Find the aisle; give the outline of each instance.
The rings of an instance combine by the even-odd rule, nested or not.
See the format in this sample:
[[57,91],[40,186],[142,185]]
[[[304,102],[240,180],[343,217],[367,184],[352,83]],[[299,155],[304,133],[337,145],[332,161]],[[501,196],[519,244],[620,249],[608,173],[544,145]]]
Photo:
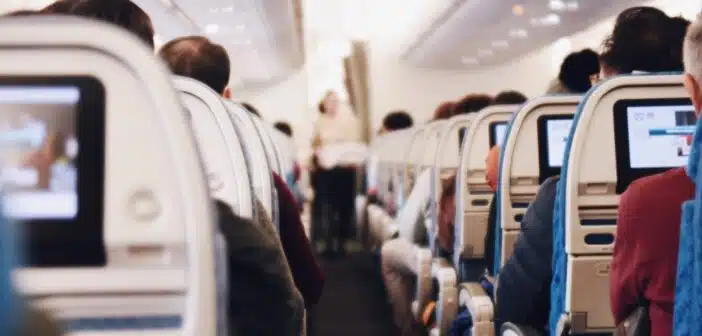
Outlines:
[[320,261],[324,270],[326,278],[324,292],[320,302],[312,313],[309,336],[390,336],[395,335],[389,308],[384,295],[383,285],[380,276],[375,256],[367,252],[358,251],[352,252],[345,258],[334,260],[326,260],[320,256]]

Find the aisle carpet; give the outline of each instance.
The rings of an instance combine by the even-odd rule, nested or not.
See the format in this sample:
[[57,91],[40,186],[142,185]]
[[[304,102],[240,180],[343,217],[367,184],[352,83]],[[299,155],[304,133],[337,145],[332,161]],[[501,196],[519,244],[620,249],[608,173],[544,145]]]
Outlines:
[[391,336],[397,334],[392,323],[392,319],[379,271],[377,259],[372,253],[351,249],[352,251],[345,258],[331,259],[318,257],[326,276],[324,292],[319,303],[310,314],[310,326],[307,335],[314,336]]

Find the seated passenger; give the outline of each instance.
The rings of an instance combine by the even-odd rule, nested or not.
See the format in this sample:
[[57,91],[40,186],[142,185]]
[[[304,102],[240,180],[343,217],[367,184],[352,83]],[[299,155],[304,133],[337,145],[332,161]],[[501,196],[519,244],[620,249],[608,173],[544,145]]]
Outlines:
[[511,90],[506,90],[498,93],[495,97],[494,105],[519,105],[524,103],[529,99],[522,93],[517,91]]
[[[298,210],[302,213],[305,200],[305,198],[300,189],[298,184],[300,179],[301,169],[298,161],[295,158],[292,173],[285,177],[286,184],[290,189],[295,199],[298,206]],[[293,135],[292,127],[287,122],[279,121],[274,123],[274,128],[286,135],[292,139]],[[287,150],[296,152],[297,148],[294,145]]]
[[[381,250],[381,269],[387,293],[391,302],[395,325],[399,327],[403,335],[413,335],[421,332],[421,327],[414,319],[411,309],[413,283],[416,276],[418,264],[417,256],[418,250],[418,244],[425,244],[428,229],[426,220],[424,215],[430,203],[431,170],[427,169],[422,172],[403,207],[399,212],[394,221],[399,230],[399,237],[384,243]],[[493,101],[491,96],[475,94],[467,96],[457,103],[443,103],[437,109],[434,116],[434,120],[447,119],[455,115],[469,113],[475,113],[490,105]]]
[[[651,325],[651,335],[672,335],[675,284],[676,280],[682,203],[695,197],[695,186],[686,173],[685,166],[659,174],[641,178],[631,184],[621,196],[618,210],[617,229],[610,278],[610,292],[611,306],[616,324],[620,323],[642,303],[647,304]],[[679,61],[681,40],[680,36],[684,31],[685,23],[679,18],[669,19],[654,11],[646,22],[661,33],[661,39],[672,44],[670,54],[673,59],[647,59],[635,58],[637,62],[649,62],[654,64],[637,64],[626,67],[616,66],[617,42],[619,38],[630,41],[632,31],[615,31],[610,43],[610,49],[605,60],[609,64],[615,64],[615,69],[642,69],[650,71],[655,67],[665,66],[669,70],[679,70],[681,66]],[[702,23],[696,22],[690,28],[684,43],[685,86],[692,100],[697,117],[702,109],[702,91],[700,85],[702,78]],[[661,42],[658,48],[665,49],[666,42]],[[668,61],[663,66],[657,63]]]
[[[282,179],[277,174],[272,173],[280,207],[280,220],[279,231],[280,239],[297,287],[304,297],[306,306],[311,306],[317,303],[321,295],[324,280],[320,269],[315,259],[309,242],[306,236],[294,198]],[[211,42],[206,37],[191,36],[176,39],[163,46],[159,53],[169,66],[174,74],[196,79],[202,82],[226,98],[231,98],[231,92],[228,85],[230,74],[230,65],[229,58],[224,48]]]
[[590,49],[585,49],[569,54],[562,62],[558,77],[551,83],[547,93],[552,94],[574,94],[587,92],[591,87],[593,82],[597,81],[600,71],[599,57],[597,53]]
[[[552,238],[552,219],[553,205],[555,198],[557,177],[552,177],[543,183],[522,222],[523,229],[518,238],[513,253],[501,271],[498,281],[495,312],[496,328],[500,327],[502,323],[510,321],[543,330],[547,325],[550,302],[544,295],[550,295],[550,284],[553,273],[551,268],[553,243]],[[648,7],[638,7],[626,10],[619,15],[612,35],[605,43],[606,49],[601,58],[604,62],[602,69],[605,76],[627,73],[637,70],[646,71],[673,71],[681,68],[680,53],[684,31],[673,28],[675,21],[656,9]],[[610,276],[613,282],[618,278],[619,266],[613,261]],[[677,227],[680,221],[680,205],[676,207],[677,219],[671,217],[666,223],[676,222]],[[612,296],[613,302],[617,302],[618,293],[613,285]],[[672,266],[671,281],[675,279],[675,262],[671,262]],[[629,258],[620,260],[627,263],[634,259]],[[670,293],[671,312],[673,283]],[[633,220],[629,225],[642,224]],[[615,245],[615,256],[620,253]],[[620,204],[620,220],[623,212]],[[638,229],[642,232],[651,231]]]

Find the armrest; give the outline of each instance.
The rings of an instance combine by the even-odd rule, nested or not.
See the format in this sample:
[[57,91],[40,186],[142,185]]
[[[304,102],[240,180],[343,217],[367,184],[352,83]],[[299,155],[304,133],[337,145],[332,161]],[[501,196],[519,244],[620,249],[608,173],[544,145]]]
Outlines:
[[430,302],[432,293],[432,253],[428,248],[420,248],[417,252],[417,276],[415,296],[415,300],[412,305],[412,310],[417,321],[421,320],[421,313],[424,308]]
[[461,307],[466,307],[470,313],[472,320],[472,335],[483,335],[490,336],[495,335],[495,329],[493,320],[494,314],[494,307],[493,302],[480,283],[463,283],[459,285],[459,303]]
[[500,335],[505,336],[543,336],[546,334],[542,331],[540,331],[530,327],[518,325],[510,322],[506,322],[508,323],[503,324],[500,331]]
[[438,286],[438,291],[436,315],[437,326],[440,334],[446,334],[450,328],[451,325],[457,316],[458,310],[457,276],[455,271],[450,264],[441,259],[436,259],[432,266],[432,272],[433,278],[437,280]]

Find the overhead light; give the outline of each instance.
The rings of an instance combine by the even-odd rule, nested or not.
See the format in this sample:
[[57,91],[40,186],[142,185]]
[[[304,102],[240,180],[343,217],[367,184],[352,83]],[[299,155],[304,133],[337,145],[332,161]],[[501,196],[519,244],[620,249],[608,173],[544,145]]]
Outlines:
[[532,18],[530,21],[532,25],[540,27],[554,26],[560,24],[561,19],[559,15],[554,13],[551,13],[543,17],[537,18]]
[[494,55],[494,53],[492,50],[488,49],[479,49],[478,52],[478,56],[481,57],[485,58],[486,57],[490,57]]
[[223,7],[222,12],[228,12],[226,13],[233,12],[234,8],[233,6],[229,6],[224,8]]
[[477,65],[479,64],[479,60],[477,58],[471,57],[463,57],[462,56],[461,61],[464,65]]
[[566,4],[566,9],[569,11],[573,12],[578,10],[579,8],[579,3],[576,1],[571,1],[567,3]]
[[172,0],[161,0],[161,2],[165,7],[169,8],[173,8],[175,6]]
[[509,32],[509,36],[512,38],[526,38],[528,37],[528,33],[527,30],[523,29],[511,29]]
[[492,47],[498,49],[504,49],[509,47],[509,45],[508,41],[504,40],[498,40],[492,42]]
[[218,13],[220,11],[219,8],[210,8],[209,11],[211,13]]
[[235,30],[240,31],[244,30],[247,27],[243,24],[240,24],[235,26]]
[[564,11],[566,8],[566,4],[564,1],[560,0],[550,0],[549,3],[549,9],[553,11],[558,11],[556,12]]
[[519,4],[516,4],[512,6],[512,11],[513,15],[520,17],[524,15],[525,10],[523,5]]
[[216,34],[219,32],[220,28],[220,26],[216,24],[207,24],[204,29],[205,33],[208,34]]

